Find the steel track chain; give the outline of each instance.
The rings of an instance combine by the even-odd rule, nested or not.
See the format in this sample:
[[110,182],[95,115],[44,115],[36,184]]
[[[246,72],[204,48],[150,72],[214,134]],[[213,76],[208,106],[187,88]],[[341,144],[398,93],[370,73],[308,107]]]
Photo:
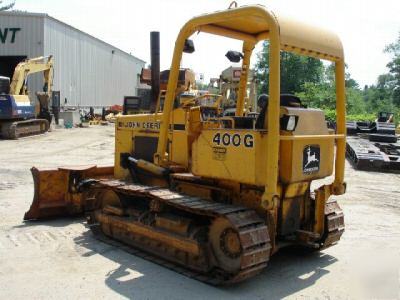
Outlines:
[[27,120],[11,122],[3,124],[2,133],[3,138],[12,139],[16,139],[20,137],[26,137],[39,134],[43,134],[49,130],[49,125],[47,120],[41,119],[30,119],[32,120]]
[[268,233],[268,229],[263,220],[257,215],[255,211],[245,207],[222,203],[213,202],[197,197],[181,194],[165,188],[144,186],[139,184],[132,184],[117,180],[104,180],[97,183],[96,187],[112,189],[115,192],[126,195],[146,197],[194,214],[212,217],[222,217],[227,218],[238,233],[242,248],[241,264],[240,269],[236,274],[220,274],[217,277],[215,273],[207,274],[191,269],[185,268],[160,257],[126,245],[120,242],[111,239],[105,236],[97,225],[91,226],[95,236],[108,243],[122,246],[123,249],[131,253],[153,261],[177,272],[200,281],[215,285],[229,284],[239,282],[256,275],[262,271],[267,265],[270,255],[271,247]]
[[343,212],[336,201],[332,201],[325,204],[325,219],[327,223],[326,228],[327,233],[323,241],[323,245],[321,249],[325,249],[335,244],[340,240],[341,236],[344,232],[345,228],[344,221],[344,216]]

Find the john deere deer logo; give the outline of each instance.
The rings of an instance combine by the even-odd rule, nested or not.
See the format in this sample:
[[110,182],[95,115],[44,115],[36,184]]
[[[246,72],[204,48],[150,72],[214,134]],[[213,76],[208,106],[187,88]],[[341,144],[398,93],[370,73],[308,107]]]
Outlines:
[[304,148],[303,153],[303,173],[305,174],[309,174],[314,173],[319,171],[320,163],[320,149],[318,145],[308,145]]

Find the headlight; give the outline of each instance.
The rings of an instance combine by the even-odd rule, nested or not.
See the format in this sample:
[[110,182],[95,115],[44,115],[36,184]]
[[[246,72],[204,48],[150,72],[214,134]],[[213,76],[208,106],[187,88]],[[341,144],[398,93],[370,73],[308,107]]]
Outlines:
[[289,117],[287,125],[286,130],[291,131],[293,131],[295,129],[296,125],[296,120],[295,116],[289,116]]
[[290,131],[294,131],[296,128],[298,120],[299,117],[296,115],[283,115],[280,120],[280,124],[281,130]]

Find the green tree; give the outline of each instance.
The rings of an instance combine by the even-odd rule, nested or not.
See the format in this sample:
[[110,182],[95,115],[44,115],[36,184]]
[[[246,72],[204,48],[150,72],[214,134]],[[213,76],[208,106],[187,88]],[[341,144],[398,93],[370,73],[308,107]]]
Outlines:
[[12,2],[8,4],[3,4],[4,1],[2,0],[0,0],[0,11],[5,11],[10,9],[14,7],[15,3],[15,1]]
[[[307,82],[311,82],[316,83],[321,82],[323,78],[324,68],[322,61],[316,59],[287,52],[281,52],[281,93],[294,93],[302,91],[302,86]],[[268,93],[269,83],[268,79],[269,69],[269,42],[264,42],[262,50],[258,53],[256,67],[255,65],[256,76],[259,83],[258,93]]]
[[400,33],[398,38],[394,43],[390,44],[386,47],[384,51],[387,53],[389,53],[392,57],[391,61],[387,64],[388,69],[391,76],[391,82],[389,82],[390,87],[388,87],[392,89],[392,99],[394,104],[398,106],[400,106]]
[[[301,56],[291,53],[281,52],[281,93],[294,93],[301,98],[304,104],[310,107],[316,107],[324,109],[328,118],[335,116],[335,76],[334,63],[324,66],[320,60]],[[398,121],[400,118],[400,33],[398,39],[393,43],[388,45],[383,51],[391,55],[391,59],[387,66],[390,72],[378,76],[376,84],[361,89],[357,81],[353,79],[347,71],[345,76],[346,92],[347,113],[349,119],[360,120],[364,119],[368,120],[373,119],[379,111],[387,111],[394,112]],[[262,50],[258,55],[258,59],[255,68],[259,85],[258,92],[267,93],[269,84],[268,80],[269,68],[268,62],[269,56],[269,47],[267,41],[263,46]]]
[[305,82],[302,87],[302,91],[295,93],[302,101],[305,106],[310,107],[316,107],[324,109],[333,109],[335,106],[335,94],[333,88],[329,82],[317,83],[309,82]]
[[399,109],[399,104],[395,103],[395,98],[396,84],[394,75],[389,73],[380,75],[379,74],[376,85],[366,86],[363,92],[364,101],[366,105],[366,111],[370,113],[376,113],[380,111],[387,111],[396,113]]
[[346,97],[347,113],[350,114],[361,114],[365,113],[366,109],[366,105],[364,100],[363,93],[358,87],[346,87]]
[[400,116],[399,114],[400,110],[400,33],[399,36],[395,42],[387,46],[384,50],[384,52],[390,54],[391,59],[387,65],[389,72],[378,76],[376,84],[369,86],[365,86],[363,92],[364,101],[366,105],[366,111],[375,114],[380,111],[388,111],[396,113],[395,119],[399,120]]
[[[327,110],[335,110],[336,104],[335,77],[335,69],[334,64],[329,64],[324,70],[323,82],[307,82],[302,85],[301,92],[295,94],[300,97],[305,104],[310,107],[316,107]],[[363,98],[363,94],[359,87],[358,83],[350,75],[350,73],[346,72],[345,82],[346,88],[347,112],[353,114],[362,114],[365,110],[365,103]]]

